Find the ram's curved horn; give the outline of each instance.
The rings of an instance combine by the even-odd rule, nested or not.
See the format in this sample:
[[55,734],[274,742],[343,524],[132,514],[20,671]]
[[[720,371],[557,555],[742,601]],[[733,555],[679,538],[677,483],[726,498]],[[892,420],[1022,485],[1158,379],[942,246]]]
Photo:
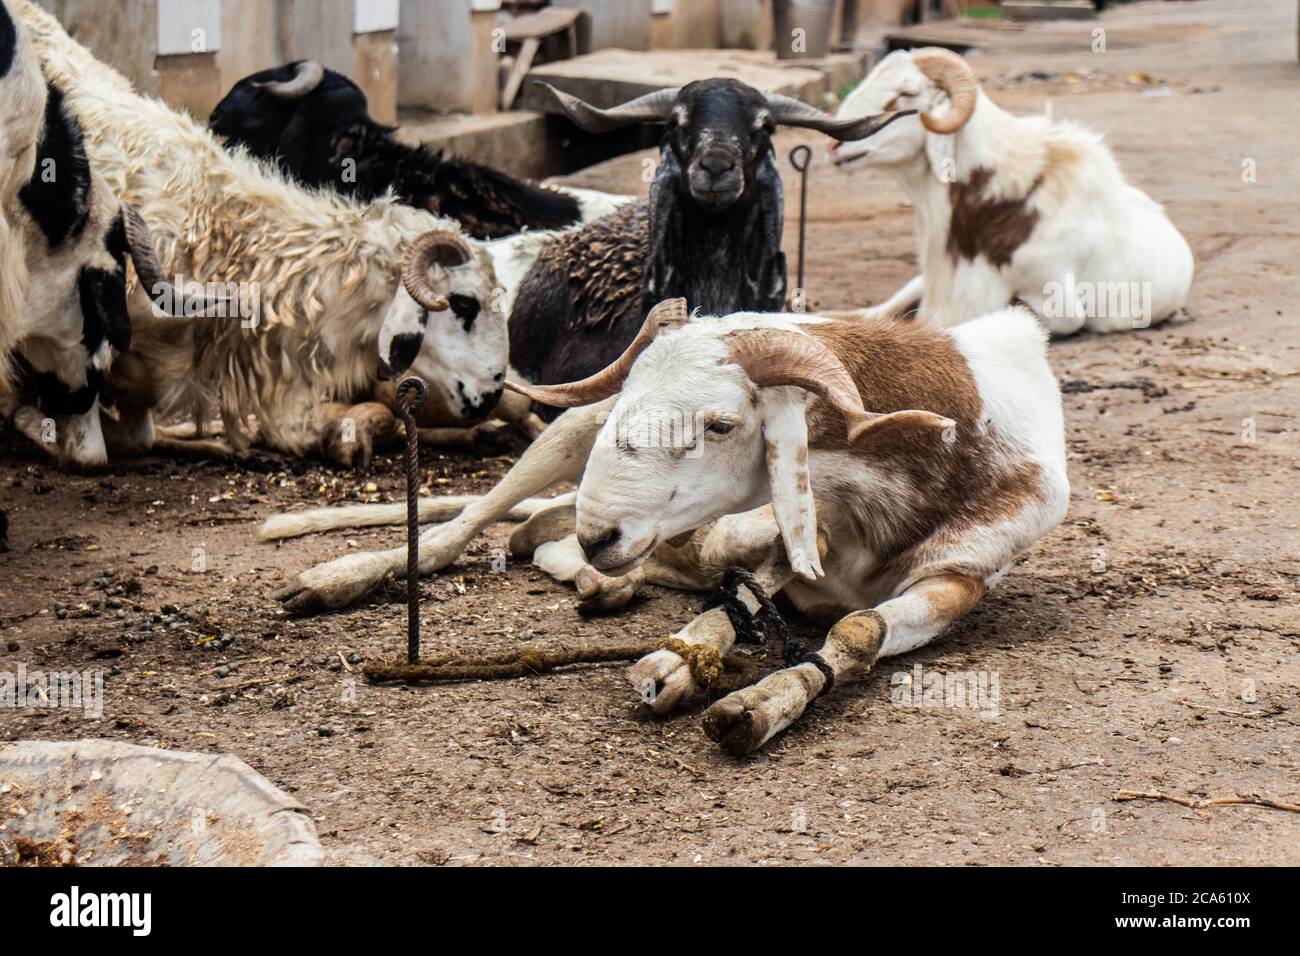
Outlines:
[[573,122],[588,132],[603,133],[639,122],[650,123],[664,123],[671,116],[680,88],[667,88],[650,93],[610,109],[599,109],[540,80],[534,83],[549,94],[560,106]]
[[505,387],[542,404],[564,408],[593,404],[618,393],[636,360],[660,334],[686,325],[690,320],[687,302],[683,297],[662,301],[651,310],[637,335],[618,359],[603,370],[581,381],[559,385],[529,386],[506,382]]
[[920,120],[928,131],[939,134],[948,134],[956,132],[968,122],[975,108],[979,86],[978,77],[964,58],[955,52],[943,48],[929,47],[914,51],[911,61],[921,72],[949,95],[951,106],[943,116],[936,116],[922,112]]
[[282,99],[294,99],[303,97],[317,89],[325,77],[325,69],[322,64],[314,60],[304,60],[297,65],[293,79],[283,81],[270,81],[254,82],[254,86]]
[[771,117],[779,124],[814,129],[841,141],[853,141],[868,138],[897,119],[915,114],[916,110],[907,110],[850,119],[838,119],[795,98],[779,94],[768,94],[766,98]]
[[797,386],[818,395],[830,403],[846,417],[850,443],[876,428],[905,425],[943,429],[956,425],[952,420],[924,410],[909,410],[883,414],[865,411],[856,384],[837,356],[813,336],[785,330],[762,329],[731,332],[724,337],[733,361],[741,366],[754,384],[761,386]]
[[236,316],[238,312],[228,298],[206,296],[191,298],[166,279],[151,232],[138,210],[130,204],[121,203],[127,247],[142,287],[156,308],[173,317],[193,317],[219,315]]
[[412,243],[402,275],[403,284],[407,292],[416,302],[429,311],[446,311],[450,306],[448,298],[434,290],[428,278],[428,269],[434,265],[452,267],[462,265],[469,261],[472,255],[472,249],[461,237],[443,230],[432,230],[423,234]]

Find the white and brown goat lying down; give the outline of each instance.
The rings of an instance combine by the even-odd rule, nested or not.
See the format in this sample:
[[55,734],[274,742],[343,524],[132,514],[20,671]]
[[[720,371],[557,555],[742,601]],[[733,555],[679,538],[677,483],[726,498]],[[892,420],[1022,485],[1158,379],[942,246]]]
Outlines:
[[[705,731],[732,753],[748,753],[794,722],[808,703],[841,679],[867,674],[878,659],[925,646],[966,613],[1029,547],[1063,519],[1069,498],[1058,387],[1045,358],[1045,335],[1029,311],[1013,306],[950,330],[886,320],[839,321],[811,315],[747,313],[690,322],[683,299],[657,306],[625,356],[593,378],[571,385],[521,389],[536,400],[569,407],[492,493],[465,511],[475,525],[557,482],[582,479],[575,499],[524,507],[534,513],[511,542],[557,578],[576,581],[587,600],[608,607],[629,598],[641,580],[687,588],[707,588],[731,564],[753,569],[768,592],[782,591],[807,617],[833,625],[815,659],[783,669],[715,703],[705,714]],[[401,573],[402,550],[342,558],[303,574],[296,596],[321,606],[375,573]],[[628,672],[633,685],[659,714],[699,690],[683,657],[663,649],[644,658]],[[735,637],[724,611],[715,608],[692,620],[676,637],[726,654]],[[421,539],[421,573],[444,565],[451,546],[465,536],[456,519]]]
[[954,325],[1017,301],[1031,307],[1052,334],[1132,330],[1166,319],[1184,304],[1193,277],[1193,258],[1187,243],[1159,204],[1127,181],[1102,137],[1073,123],[1007,113],[986,96],[974,71],[961,56],[940,48],[891,52],[843,102],[837,117],[844,120],[897,110],[918,110],[868,138],[831,147],[836,164],[860,163],[886,170],[898,180],[915,206],[920,275],[866,315],[900,315],[913,309],[943,326]]

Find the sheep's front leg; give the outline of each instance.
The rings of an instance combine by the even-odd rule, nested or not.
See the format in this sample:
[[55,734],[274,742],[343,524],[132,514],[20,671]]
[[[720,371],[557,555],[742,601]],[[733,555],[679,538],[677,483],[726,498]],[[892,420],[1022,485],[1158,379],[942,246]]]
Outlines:
[[589,565],[576,537],[576,510],[574,496],[565,496],[552,505],[538,510],[511,536],[509,547],[511,554],[517,557],[532,555],[534,564],[556,581],[574,583],[579,595],[579,612],[585,615],[608,612],[622,607],[635,597],[646,578],[645,568],[640,566],[619,577],[606,576]]
[[421,446],[445,449],[465,450],[485,454],[498,452],[508,445],[510,426],[503,422],[494,420],[467,427],[448,427],[418,428],[418,439]]
[[[776,594],[794,578],[782,545],[779,531],[768,508],[756,512],[722,519],[713,527],[701,550],[705,553],[712,552],[710,564],[717,560],[720,567],[743,562],[739,556],[752,554],[766,537],[767,556],[754,572],[755,581],[770,595]],[[674,651],[658,650],[641,659],[627,671],[628,680],[641,698],[655,714],[663,715],[701,691],[685,659]],[[723,657],[730,651],[735,641],[735,632],[725,611],[714,607],[698,616],[671,637],[692,645],[704,645]],[[759,604],[745,587],[736,593],[751,615],[758,612]],[[719,561],[723,553],[732,557]]]
[[494,416],[517,427],[525,433],[530,440],[536,440],[547,427],[546,422],[532,411],[532,401],[526,397],[506,390],[494,411]]
[[34,406],[20,407],[14,416],[15,426],[39,447],[57,459],[62,467],[89,472],[101,469],[108,464],[107,448],[101,426],[99,402],[97,398],[88,411],[80,415],[64,416],[55,419],[45,416]]
[[[579,480],[612,399],[597,405],[574,409],[560,416],[524,454],[506,476],[486,495],[467,506],[456,518],[425,532],[419,539],[419,566],[421,575],[433,574],[453,562],[476,535],[491,524],[506,517],[516,505],[558,483]],[[298,576],[296,583],[276,594],[293,613],[309,614],[346,606],[368,593],[388,574],[404,575],[406,563],[405,547],[385,551],[348,555],[306,570]]]
[[[856,611],[833,625],[818,655],[834,676],[834,682],[869,674],[879,659],[920,647],[937,637],[978,602],[986,587],[980,579],[958,574],[946,574],[920,580],[903,593],[871,610]],[[797,720],[809,703],[828,689],[826,674],[814,663],[806,662],[774,672],[754,685],[734,692],[711,706],[704,714],[705,733],[733,756],[752,752]]]

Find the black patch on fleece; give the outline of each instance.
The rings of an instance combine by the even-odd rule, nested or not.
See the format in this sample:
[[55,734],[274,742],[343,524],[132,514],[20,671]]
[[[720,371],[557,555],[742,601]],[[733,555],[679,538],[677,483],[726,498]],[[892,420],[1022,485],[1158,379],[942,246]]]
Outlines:
[[115,349],[124,352],[130,349],[131,330],[126,304],[126,288],[123,273],[119,271],[108,271],[86,266],[79,274],[78,285],[83,324],[82,340],[88,354],[94,356],[106,338]]
[[468,334],[472,329],[473,325],[481,310],[480,302],[472,297],[453,293],[449,298],[452,311],[461,321],[464,329]]
[[[9,526],[7,514],[3,511],[0,511],[0,554],[9,551],[8,537],[8,530]],[[0,10],[2,10],[3,6],[0,6]]]
[[[78,123],[65,108],[63,92],[56,85],[49,83],[44,127],[38,149],[36,169],[31,179],[21,190],[19,196],[24,206],[40,227],[53,250],[71,238],[79,236],[84,229],[89,215],[91,174],[82,131]],[[46,181],[51,172],[53,181]]]
[[411,367],[418,356],[424,339],[424,333],[402,333],[393,337],[390,344],[389,353],[386,364],[390,372],[394,375],[402,373]]
[[129,251],[123,217],[119,212],[105,239],[105,248],[117,265],[112,296],[104,299],[106,319],[104,332],[111,345],[120,352],[128,351],[131,343],[131,328],[126,293],[126,261]]
[[[15,59],[17,44],[17,31],[5,4],[0,1],[0,77],[6,76],[10,71]],[[0,543],[4,535],[0,534]]]

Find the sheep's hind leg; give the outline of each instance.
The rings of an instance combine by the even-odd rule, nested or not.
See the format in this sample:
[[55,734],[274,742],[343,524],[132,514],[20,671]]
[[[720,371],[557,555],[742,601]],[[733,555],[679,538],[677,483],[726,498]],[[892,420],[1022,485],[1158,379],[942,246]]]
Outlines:
[[[516,505],[558,483],[579,480],[611,400],[590,407],[574,409],[560,416],[524,454],[506,476],[486,495],[466,507],[456,518],[426,532],[419,538],[419,568],[422,575],[435,573],[455,561],[473,538],[487,526],[507,516]],[[293,584],[276,595],[292,613],[307,614],[344,607],[370,592],[387,574],[405,574],[406,548],[350,555],[304,570]]]
[[[942,574],[921,580],[899,595],[873,609],[854,612],[834,624],[818,654],[840,683],[842,679],[867,676],[880,658],[920,647],[937,637],[975,605],[986,590],[982,580],[962,574]],[[827,677],[814,663],[803,663],[780,670],[714,703],[704,714],[704,732],[731,754],[740,756],[755,750],[797,720],[809,703],[826,689]]]
[[321,454],[329,461],[343,468],[368,469],[375,448],[383,448],[394,443],[400,434],[395,414],[381,402],[367,402],[349,406],[337,403],[328,403],[323,410],[325,422],[320,442]]

